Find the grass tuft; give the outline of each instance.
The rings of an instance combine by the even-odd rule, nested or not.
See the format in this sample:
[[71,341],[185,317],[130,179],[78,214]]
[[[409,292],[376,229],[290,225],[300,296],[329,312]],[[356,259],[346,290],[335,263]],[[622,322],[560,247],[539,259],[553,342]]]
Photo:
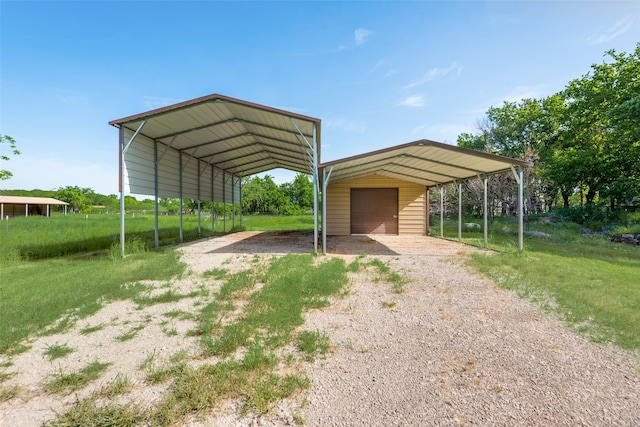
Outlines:
[[314,361],[317,354],[326,355],[330,347],[329,336],[318,331],[302,331],[298,334],[297,341],[297,346],[305,355],[305,359],[308,361]]
[[131,404],[114,404],[100,405],[96,395],[93,395],[88,398],[80,400],[77,399],[75,404],[71,410],[64,413],[60,413],[52,420],[45,423],[44,427],[75,427],[79,426],[112,427],[133,427],[142,425],[147,416],[146,410]]
[[102,323],[92,326],[88,326],[80,330],[80,334],[83,335],[87,335],[91,333],[99,331],[104,329],[106,325],[103,323]]
[[74,349],[70,347],[66,344],[61,345],[56,343],[56,344],[48,346],[44,353],[44,355],[48,357],[50,361],[60,358],[62,358],[66,356],[74,351]]
[[16,383],[16,385],[8,386],[0,386],[0,402],[4,402],[12,399],[18,395],[19,391],[19,387]]
[[61,371],[58,373],[53,375],[53,379],[44,385],[44,390],[49,393],[61,393],[65,392],[68,394],[84,387],[92,381],[100,377],[105,370],[112,364],[110,363],[101,363],[97,361],[94,361],[80,370],[79,372],[66,374]]

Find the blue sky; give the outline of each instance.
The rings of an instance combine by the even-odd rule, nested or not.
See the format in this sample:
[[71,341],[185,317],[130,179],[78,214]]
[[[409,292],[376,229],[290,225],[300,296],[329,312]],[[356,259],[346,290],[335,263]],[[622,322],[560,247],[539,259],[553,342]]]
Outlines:
[[[458,133],[477,131],[477,124],[489,107],[529,97],[540,98],[561,90],[571,80],[587,73],[593,63],[603,62],[605,51],[632,52],[640,39],[640,1],[590,1],[518,1],[328,2],[106,1],[0,1],[0,133],[14,137],[22,154],[0,165],[15,174],[11,180],[0,182],[0,189],[55,189],[69,185],[91,188],[104,195],[118,192],[118,132],[106,122],[200,96],[217,93],[322,119],[322,161],[327,161],[424,138],[455,144]],[[277,182],[289,181],[294,174],[272,171]]]

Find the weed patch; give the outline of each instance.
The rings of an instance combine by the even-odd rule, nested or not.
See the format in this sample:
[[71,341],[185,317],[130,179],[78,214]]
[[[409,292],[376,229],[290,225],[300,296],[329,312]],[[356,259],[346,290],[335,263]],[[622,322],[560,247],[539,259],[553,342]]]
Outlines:
[[56,344],[48,346],[44,353],[45,357],[46,355],[50,361],[60,358],[62,358],[66,356],[74,351],[74,349],[70,347],[66,344],[61,345],[56,343]]
[[19,389],[18,385],[14,385],[12,386],[0,386],[0,402],[8,401],[8,400],[12,399],[18,395]]
[[317,354],[326,355],[330,347],[329,337],[325,333],[321,333],[318,331],[302,331],[298,334],[297,341],[297,346],[305,355],[305,359],[308,361],[314,361]]
[[79,426],[130,427],[139,426],[147,417],[146,411],[137,406],[129,404],[117,404],[113,403],[100,406],[97,395],[93,395],[88,398],[80,400],[76,400],[74,407],[69,411],[63,414],[59,414],[51,421],[45,423],[45,427],[74,427]]
[[87,335],[101,330],[105,328],[106,325],[102,323],[92,326],[88,326],[80,330],[80,334],[83,335]]
[[53,379],[44,385],[44,390],[49,393],[61,393],[66,392],[67,394],[85,387],[87,384],[96,379],[112,364],[108,363],[102,363],[95,361],[81,369],[79,372],[66,374],[61,371],[53,376]]

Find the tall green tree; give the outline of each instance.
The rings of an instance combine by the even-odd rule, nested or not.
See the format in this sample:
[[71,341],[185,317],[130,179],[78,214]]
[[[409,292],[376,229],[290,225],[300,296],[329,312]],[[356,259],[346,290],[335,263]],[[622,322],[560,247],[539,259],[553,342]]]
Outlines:
[[633,54],[619,54],[612,50],[606,53],[606,60],[591,67],[591,71],[580,78],[571,81],[563,92],[566,104],[566,118],[560,140],[561,147],[572,154],[570,165],[579,175],[585,194],[587,204],[593,204],[598,195],[601,199],[608,199],[615,208],[616,200],[628,200],[640,194],[640,104],[640,84],[637,79],[640,74],[640,43]]
[[300,214],[308,211],[313,208],[313,200],[314,194],[313,183],[309,176],[298,172],[292,182],[282,184],[281,187],[284,194],[288,199],[289,203],[295,212],[290,212]]
[[85,212],[89,211],[92,205],[92,201],[95,194],[93,190],[89,188],[81,188],[77,186],[68,186],[66,187],[60,188],[55,192],[54,197],[59,200],[69,203],[71,209],[75,212]]
[[250,214],[257,213],[265,213],[282,214],[287,212],[287,206],[289,202],[286,196],[282,192],[280,187],[275,183],[270,175],[265,175],[263,178],[256,176],[251,177],[244,180],[242,185],[243,191],[242,205],[243,211]]

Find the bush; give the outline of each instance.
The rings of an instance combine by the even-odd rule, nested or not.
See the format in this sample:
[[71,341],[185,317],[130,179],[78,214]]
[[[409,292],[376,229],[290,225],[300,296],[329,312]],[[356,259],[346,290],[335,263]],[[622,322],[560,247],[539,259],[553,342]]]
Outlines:
[[553,210],[553,214],[557,216],[563,221],[568,221],[576,223],[595,231],[606,231],[607,228],[619,222],[617,213],[609,211],[603,205],[589,204],[591,205],[574,206],[567,208],[557,208]]

